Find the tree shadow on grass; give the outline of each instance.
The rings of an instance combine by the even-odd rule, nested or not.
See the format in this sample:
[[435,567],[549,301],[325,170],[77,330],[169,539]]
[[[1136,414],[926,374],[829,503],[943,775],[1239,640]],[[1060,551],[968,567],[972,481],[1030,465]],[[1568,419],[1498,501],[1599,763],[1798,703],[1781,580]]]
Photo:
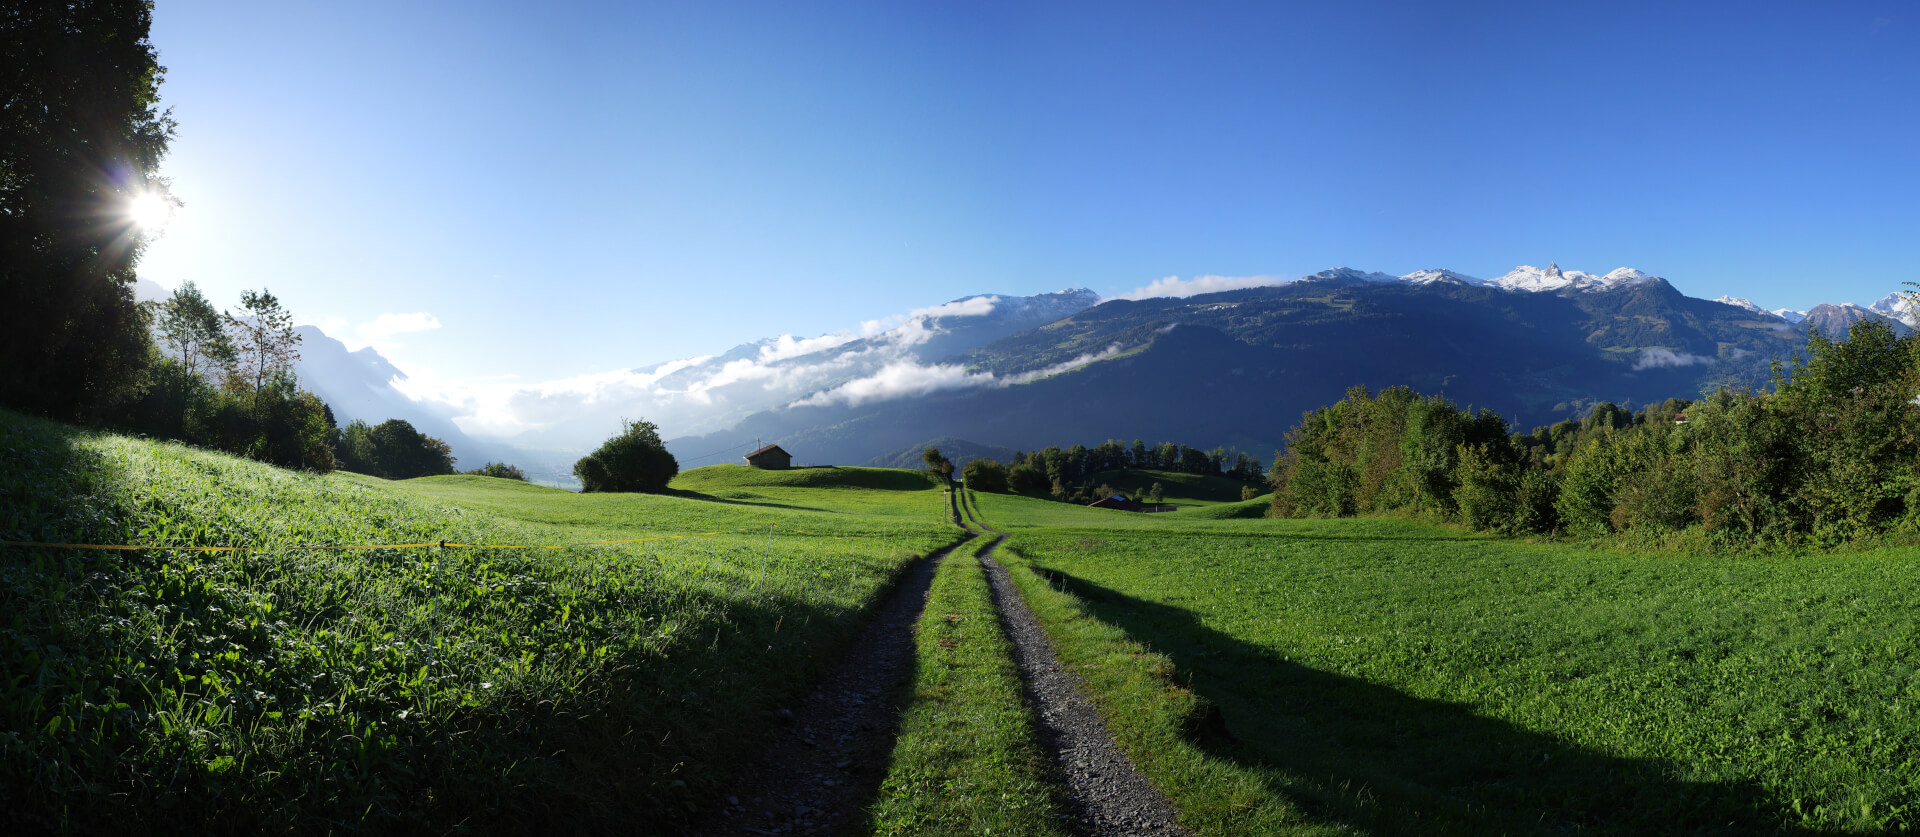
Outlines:
[[665,496],[670,496],[685,499],[723,504],[810,511],[819,511],[820,509],[804,506],[782,503],[762,502],[721,497],[690,490],[674,490],[670,489],[661,493]]
[[1388,687],[1299,665],[1277,653],[1207,627],[1196,614],[1175,606],[1135,598],[1064,573],[1040,569],[1043,576],[1084,600],[1093,614],[1171,657],[1193,690],[1218,707],[1228,735],[1204,736],[1198,744],[1216,755],[1243,765],[1260,767],[1270,790],[1303,806],[1312,817],[1369,833],[1534,834],[1569,832],[1675,834],[1824,833],[1786,826],[1787,806],[1751,782],[1694,782],[1675,776],[1685,768],[1667,761],[1611,756],[1475,713],[1470,706],[1411,696]]

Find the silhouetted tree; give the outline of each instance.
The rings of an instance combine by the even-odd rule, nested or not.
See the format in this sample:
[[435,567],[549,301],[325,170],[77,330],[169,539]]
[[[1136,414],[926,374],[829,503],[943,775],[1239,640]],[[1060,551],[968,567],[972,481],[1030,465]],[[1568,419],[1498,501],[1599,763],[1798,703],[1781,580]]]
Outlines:
[[133,392],[153,353],[147,318],[133,299],[134,268],[145,241],[130,212],[132,199],[143,194],[170,201],[166,182],[155,174],[175,127],[169,115],[158,111],[158,88],[163,72],[150,41],[151,4],[137,0],[69,0],[65,2],[10,3],[0,15],[0,147],[0,404],[68,420],[92,420]]
[[235,343],[225,329],[223,314],[203,296],[192,281],[187,281],[160,305],[156,326],[165,346],[187,371],[219,378],[214,372],[223,372],[236,361]]
[[954,467],[952,463],[935,447],[929,447],[924,450],[922,459],[929,477],[943,484],[950,482]]

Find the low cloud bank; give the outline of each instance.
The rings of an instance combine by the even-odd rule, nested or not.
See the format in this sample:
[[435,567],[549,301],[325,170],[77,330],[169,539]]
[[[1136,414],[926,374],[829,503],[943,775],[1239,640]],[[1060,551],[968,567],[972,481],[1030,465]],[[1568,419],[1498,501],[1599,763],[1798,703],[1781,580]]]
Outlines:
[[1236,277],[1205,275],[1183,280],[1176,276],[1168,276],[1113,298],[1117,299],[1136,300],[1152,298],[1183,298],[1195,295],[1283,284],[1290,280],[1283,277],[1262,275],[1258,276]]
[[[754,412],[780,407],[810,396],[810,402],[859,404],[952,389],[1014,382],[952,366],[923,365],[917,353],[924,344],[946,331],[955,319],[994,314],[1004,299],[986,294],[915,310],[906,314],[862,322],[858,328],[808,338],[786,334],[758,343],[756,351],[723,362],[708,354],[652,366],[591,373],[537,383],[499,378],[448,380],[423,367],[406,366],[407,379],[390,382],[407,397],[449,412],[463,431],[532,448],[586,449],[622,417],[644,416],[658,423],[667,436],[700,434],[722,429]],[[390,314],[359,327],[357,333],[390,335],[438,327],[438,321],[425,314]],[[344,330],[345,322],[331,321],[327,325]]]
[[1112,357],[1123,350],[1118,343],[1100,352],[1083,354],[1073,359],[1037,370],[1001,377],[991,372],[970,372],[958,365],[923,365],[913,361],[892,362],[878,372],[794,402],[791,406],[831,406],[837,404],[856,407],[868,402],[924,395],[939,391],[980,387],[1001,388],[1025,383],[1065,372],[1078,367]]
[[1642,349],[1632,368],[1637,371],[1653,368],[1673,368],[1713,363],[1713,358],[1689,353],[1678,353],[1664,349]]

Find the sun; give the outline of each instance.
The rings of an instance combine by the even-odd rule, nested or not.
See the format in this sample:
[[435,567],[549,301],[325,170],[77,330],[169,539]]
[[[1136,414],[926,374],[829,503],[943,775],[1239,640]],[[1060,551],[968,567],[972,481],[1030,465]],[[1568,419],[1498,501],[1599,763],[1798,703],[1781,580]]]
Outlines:
[[144,232],[154,233],[162,230],[171,218],[174,208],[173,200],[161,192],[143,192],[130,197],[126,209],[127,215],[134,225]]

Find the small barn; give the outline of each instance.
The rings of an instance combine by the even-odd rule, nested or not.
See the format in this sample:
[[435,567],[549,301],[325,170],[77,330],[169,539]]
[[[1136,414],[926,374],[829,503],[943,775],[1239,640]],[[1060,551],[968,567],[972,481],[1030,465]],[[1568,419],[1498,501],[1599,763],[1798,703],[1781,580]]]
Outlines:
[[1137,512],[1143,511],[1143,507],[1140,503],[1136,502],[1121,494],[1114,494],[1089,504],[1089,507],[1123,510]]
[[791,467],[791,455],[776,444],[769,444],[745,455],[746,462],[751,467],[763,469],[787,469]]

